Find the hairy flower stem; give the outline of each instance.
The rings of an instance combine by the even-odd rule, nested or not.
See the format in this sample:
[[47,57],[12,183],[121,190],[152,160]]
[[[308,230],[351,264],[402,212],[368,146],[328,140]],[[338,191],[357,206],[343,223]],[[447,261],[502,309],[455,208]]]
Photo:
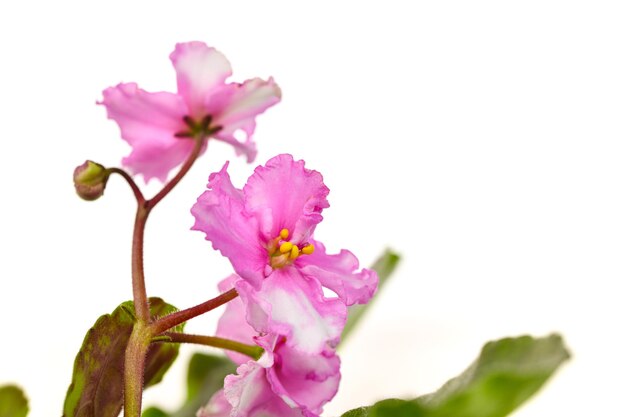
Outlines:
[[142,395],[144,379],[144,374],[145,362],[151,338],[147,327],[141,322],[137,321],[134,326],[125,353],[124,380],[124,417],[140,417],[141,413]]
[[218,307],[239,296],[237,292],[234,288],[212,299],[193,307],[183,310],[178,311],[158,319],[149,326],[151,333],[155,336],[159,335],[168,330],[193,318],[205,313]]
[[144,232],[146,223],[150,211],[145,204],[138,204],[133,235],[132,252],[132,284],[134,305],[137,322],[145,325],[150,322],[150,315],[144,276],[143,257]]
[[[171,333],[162,334],[172,328],[194,317],[198,316],[222,305],[238,296],[237,291],[233,288],[219,296],[193,307],[173,313],[156,320],[150,324],[139,320],[135,322],[125,353],[125,360],[124,377],[125,381],[124,400],[124,417],[141,417],[141,408],[145,361],[149,346],[154,338],[161,335],[169,337],[171,341],[178,338],[191,337],[189,343],[200,343],[232,350],[257,358],[262,354],[262,349],[252,346],[225,339],[218,338],[202,339],[209,337]],[[213,342],[208,341],[214,339]]]
[[109,175],[114,173],[119,175],[127,182],[131,189],[139,205],[143,205],[145,203],[145,199],[140,189],[135,182],[131,176],[125,171],[119,168],[108,168],[106,170]]
[[129,184],[137,200],[137,207],[132,244],[132,279],[133,297],[136,320],[125,352],[124,385],[124,417],[140,417],[142,397],[145,360],[152,337],[156,335],[150,325],[151,320],[144,275],[143,258],[144,236],[145,226],[151,210],[175,187],[191,168],[201,151],[206,138],[202,136],[194,138],[195,142],[193,150],[177,174],[151,200],[145,200],[135,183],[127,174],[120,170],[114,169],[110,171],[122,175]]
[[159,340],[156,342],[185,343],[190,343],[208,346],[234,351],[248,356],[255,360],[259,359],[265,350],[259,346],[245,344],[233,340],[216,337],[170,332],[166,332],[162,334],[170,339],[168,340]]
[[137,210],[133,235],[132,256],[132,276],[133,298],[136,316],[138,321],[145,323],[150,323],[150,316],[145,283],[143,263],[143,246],[145,226],[149,215],[151,211],[180,181],[190,169],[201,152],[205,137],[199,137],[195,139],[193,150],[175,177],[167,183],[159,193],[149,200],[145,200],[142,194],[130,176],[123,171],[114,168],[110,171],[120,174],[126,179],[134,193],[137,201]]
[[186,174],[192,166],[198,157],[207,138],[205,136],[201,136],[194,139],[195,143],[192,152],[188,158],[184,163],[178,173],[165,185],[161,191],[157,193],[154,197],[146,202],[146,206],[151,209],[159,203],[180,181]]

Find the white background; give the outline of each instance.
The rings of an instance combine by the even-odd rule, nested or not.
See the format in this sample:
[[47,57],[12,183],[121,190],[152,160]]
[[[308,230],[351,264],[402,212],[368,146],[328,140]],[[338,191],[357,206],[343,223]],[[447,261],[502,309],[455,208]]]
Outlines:
[[[0,302],[0,383],[13,381],[26,388],[34,417],[60,415],[75,355],[86,332],[98,316],[130,298],[130,240],[135,201],[123,181],[111,179],[104,199],[91,204],[75,197],[70,174],[87,157],[113,167],[129,150],[102,107],[95,105],[103,89],[122,81],[135,81],[148,91],[175,90],[175,79],[168,57],[176,42],[199,39],[219,48],[232,62],[236,80],[273,75],[284,92],[283,102],[258,119],[259,164],[275,154],[288,151],[322,173],[331,190],[330,205],[316,235],[332,249],[351,248],[366,266],[387,246],[403,254],[402,265],[357,333],[342,347],[343,377],[339,395],[325,408],[328,416],[389,396],[408,397],[432,391],[467,366],[485,341],[509,335],[563,333],[574,358],[517,416],[616,415],[623,409],[626,340],[624,291],[626,235],[625,157],[626,65],[626,14],[622,2],[596,1],[277,2],[201,1],[70,2],[56,0],[0,3]],[[234,181],[241,186],[253,169],[225,145],[213,142],[187,178],[155,211],[148,224],[145,260],[149,295],[160,295],[178,307],[188,307],[216,295],[216,283],[229,272],[229,266],[191,226],[189,209],[204,187],[208,176],[230,158]],[[200,347],[184,347],[183,355],[161,385],[147,391],[144,403],[173,408],[183,396],[182,380],[187,356]],[[190,322],[188,331],[212,334],[216,314]]]

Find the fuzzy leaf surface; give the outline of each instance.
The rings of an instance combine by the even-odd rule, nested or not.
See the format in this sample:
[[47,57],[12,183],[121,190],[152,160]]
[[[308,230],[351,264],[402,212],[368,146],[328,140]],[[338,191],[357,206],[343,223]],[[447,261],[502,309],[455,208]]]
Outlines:
[[560,335],[550,335],[542,338],[533,338],[529,336],[503,339],[487,343],[483,348],[479,357],[467,370],[457,377],[450,380],[434,393],[411,400],[383,400],[369,407],[362,407],[344,413],[342,417],[502,417],[511,413],[540,389],[549,378],[570,356]]
[[[72,381],[68,389],[63,410],[63,417],[118,417],[123,404],[123,384],[124,354],[135,320],[133,313],[134,309],[132,301],[121,303],[112,313],[101,316],[87,333],[82,346],[75,359]],[[151,346],[147,354],[144,382],[145,388],[158,383],[177,357],[179,348],[178,344],[158,343]],[[176,308],[166,303],[161,298],[149,298],[150,312],[153,317],[160,317],[176,311]],[[176,327],[174,331],[182,331],[182,325]]]

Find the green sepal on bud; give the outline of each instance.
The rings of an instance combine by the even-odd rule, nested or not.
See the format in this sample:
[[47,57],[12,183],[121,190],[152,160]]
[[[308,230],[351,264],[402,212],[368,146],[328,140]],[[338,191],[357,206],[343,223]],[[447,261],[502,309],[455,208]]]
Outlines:
[[87,160],[87,161],[75,169],[73,176],[75,188],[78,195],[85,200],[92,201],[97,199],[103,195],[110,173],[106,169],[105,167],[92,161]]

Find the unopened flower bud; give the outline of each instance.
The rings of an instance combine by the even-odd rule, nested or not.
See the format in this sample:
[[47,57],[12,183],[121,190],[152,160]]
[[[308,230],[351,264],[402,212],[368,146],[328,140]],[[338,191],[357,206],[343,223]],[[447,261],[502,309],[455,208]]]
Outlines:
[[82,198],[89,201],[95,200],[102,196],[108,179],[109,175],[105,167],[92,161],[87,161],[75,169],[73,177],[77,194]]

